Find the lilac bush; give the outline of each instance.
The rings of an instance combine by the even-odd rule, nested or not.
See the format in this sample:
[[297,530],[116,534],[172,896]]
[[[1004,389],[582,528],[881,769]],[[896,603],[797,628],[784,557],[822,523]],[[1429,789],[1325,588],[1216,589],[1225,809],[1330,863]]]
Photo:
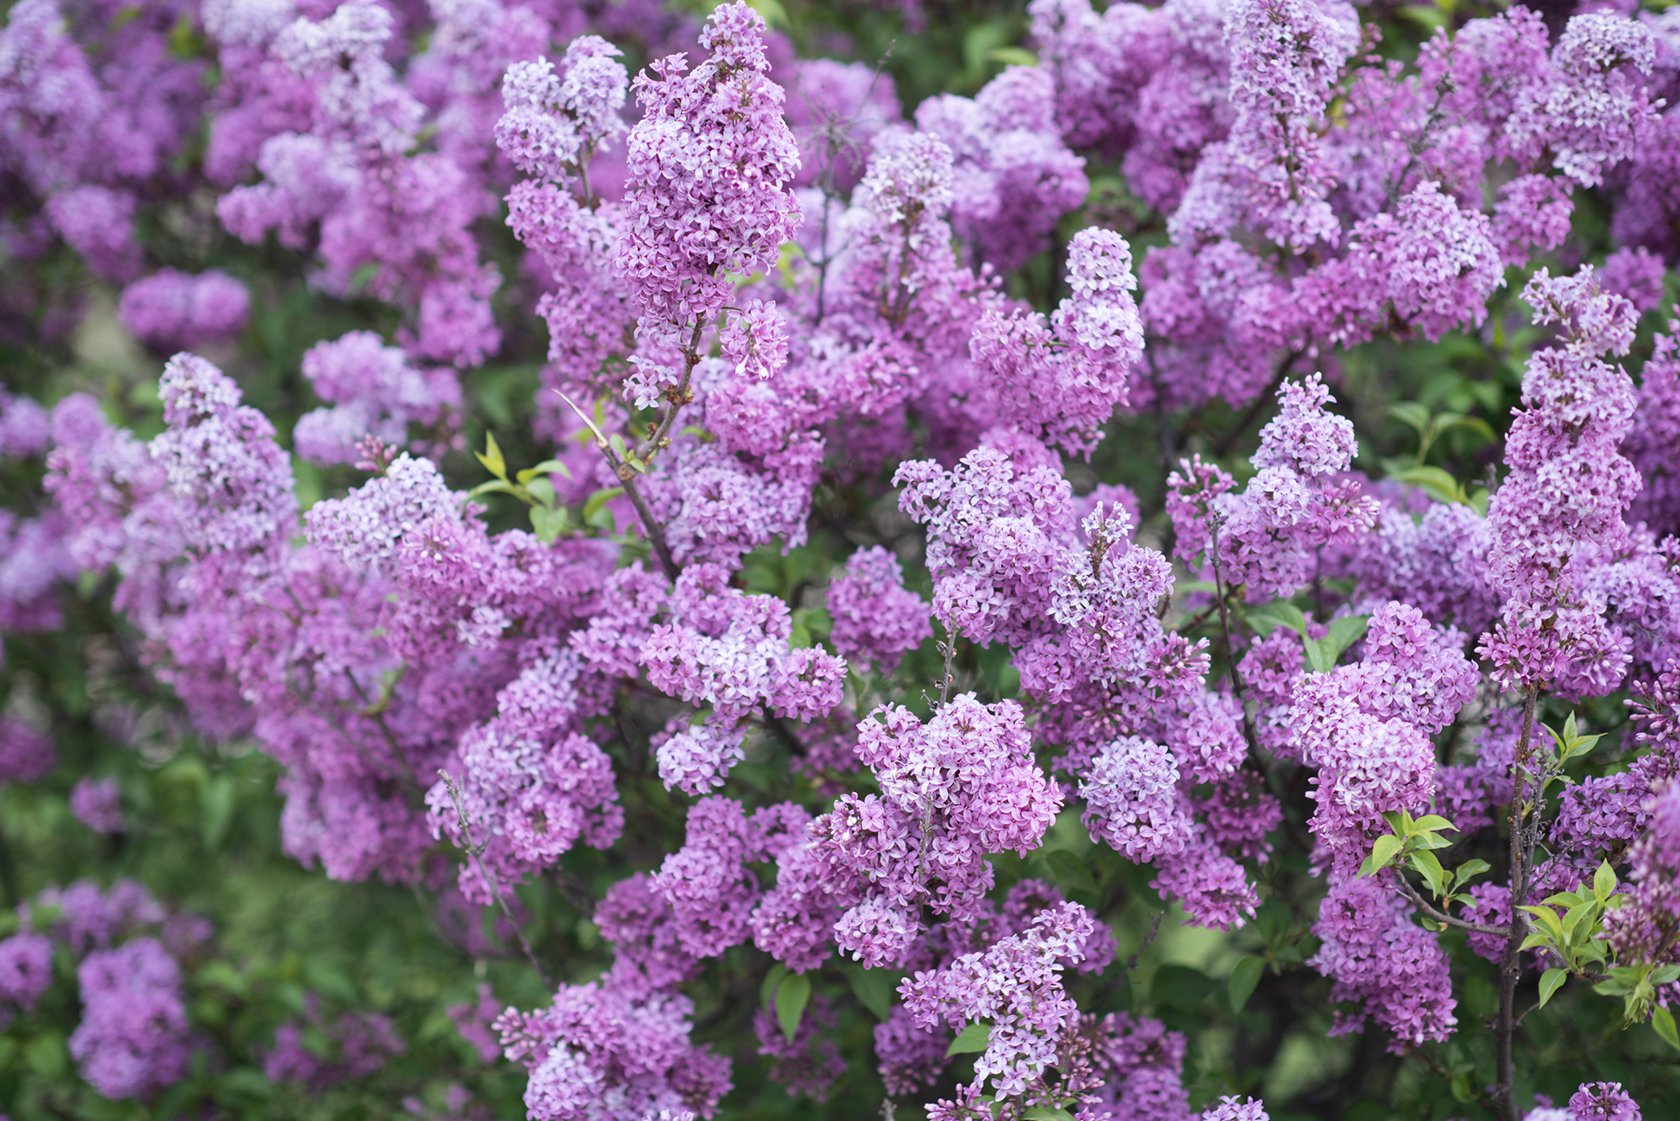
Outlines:
[[[1033,0],[1024,7],[574,0],[22,0],[0,25],[0,474],[9,484],[0,513],[0,809],[23,823],[23,862],[0,836],[0,1057],[14,1116],[376,1115],[471,1119],[925,1116],[930,1121],[1262,1121],[1312,1117],[1623,1121],[1680,1111],[1680,452],[1680,360],[1670,315],[1680,244],[1680,17],[1656,4],[1356,6],[1344,0]],[[401,956],[353,916],[386,913],[435,968],[360,986],[310,947],[252,935],[251,876],[334,891],[351,953]],[[189,846],[165,826],[187,787]]]

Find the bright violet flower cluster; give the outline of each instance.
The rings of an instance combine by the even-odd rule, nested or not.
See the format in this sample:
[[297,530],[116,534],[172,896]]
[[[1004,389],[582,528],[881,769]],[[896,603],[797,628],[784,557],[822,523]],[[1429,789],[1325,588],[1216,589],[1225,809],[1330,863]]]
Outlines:
[[[1342,0],[1032,0],[1029,62],[912,106],[869,64],[800,58],[748,3],[721,4],[703,22],[564,2],[204,1],[167,20],[148,10],[98,26],[109,5],[22,0],[0,34],[0,324],[3,340],[67,346],[84,297],[25,292],[14,273],[66,259],[110,292],[104,319],[162,361],[155,418],[81,392],[48,403],[0,389],[0,470],[31,479],[30,497],[0,511],[0,626],[10,642],[60,628],[69,585],[108,572],[112,605],[201,738],[256,746],[279,763],[284,851],[336,880],[391,882],[460,911],[542,922],[515,892],[559,892],[576,947],[522,946],[552,996],[506,1010],[489,993],[450,1014],[482,1054],[514,1065],[536,1121],[723,1117],[745,1062],[809,1099],[848,1095],[860,1070],[934,1121],[1268,1121],[1266,1106],[1187,1067],[1183,1022],[1136,1015],[1114,997],[1154,942],[1120,928],[1128,905],[1242,940],[1230,990],[1310,985],[1332,1036],[1372,1030],[1397,1057],[1436,1056],[1469,1019],[1464,970],[1497,989],[1500,1058],[1467,1093],[1514,1121],[1535,1093],[1508,1054],[1530,991],[1625,995],[1627,1021],[1672,1031],[1680,970],[1680,347],[1663,311],[1680,243],[1680,21],[1611,10],[1460,12],[1409,52],[1379,53],[1380,16]],[[195,1046],[178,929],[138,888],[73,886],[0,944],[0,1026],[35,1013],[67,953],[84,1008],[68,1052],[100,1095],[144,1100],[185,1079]],[[404,1048],[392,1020],[308,1004],[276,1031],[265,1074],[313,1092],[371,1075]],[[337,315],[306,340],[271,413],[252,352],[271,357],[270,253]],[[0,784],[39,782],[59,765],[42,716],[8,697],[0,718]],[[1584,1079],[1565,1109],[1540,1102],[1529,1121],[1638,1121],[1622,1084]],[[65,784],[74,818],[101,835],[131,829],[118,787],[94,771]],[[1595,890],[1590,934],[1533,940],[1558,893]],[[234,254],[226,270],[166,252],[179,229]],[[1408,354],[1449,379],[1392,403]],[[1385,437],[1383,404],[1417,449]]]

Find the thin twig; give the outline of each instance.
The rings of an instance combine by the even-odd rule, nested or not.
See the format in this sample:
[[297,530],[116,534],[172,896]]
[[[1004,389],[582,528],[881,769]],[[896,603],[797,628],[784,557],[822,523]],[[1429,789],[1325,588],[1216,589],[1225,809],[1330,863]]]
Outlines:
[[706,320],[697,315],[687,346],[682,350],[684,366],[676,386],[666,391],[667,402],[653,431],[636,449],[635,457],[646,462],[668,442],[668,436],[682,407],[694,399],[690,384],[693,372],[699,361],[699,347]]
[[675,583],[681,571],[670,551],[663,528],[649,507],[636,482],[637,472],[634,466],[620,458],[613,449],[610,441],[595,423],[567,394],[556,388],[555,392],[588,428],[638,514],[655,555],[668,579]]
[[1538,702],[1538,687],[1530,685],[1525,694],[1521,731],[1512,770],[1513,788],[1509,813],[1510,845],[1508,887],[1512,919],[1501,966],[1499,984],[1499,1003],[1495,1029],[1496,1063],[1495,1100],[1505,1121],[1516,1121],[1519,1115],[1516,1103],[1512,1049],[1515,1030],[1515,992],[1521,973],[1521,948],[1525,932],[1516,912],[1526,896],[1527,858],[1525,831],[1528,757],[1532,742]]
[[1500,937],[1508,937],[1512,931],[1510,926],[1491,926],[1456,917],[1435,907],[1427,901],[1396,871],[1395,879],[1401,892],[1416,908],[1435,921],[1470,932]]
[[1137,969],[1141,957],[1153,943],[1157,937],[1162,926],[1165,912],[1157,912],[1154,916],[1150,927],[1144,938],[1136,950],[1128,957],[1125,967],[1125,972],[1129,975]]
[[438,773],[442,777],[456,813],[463,849],[469,856],[497,906],[512,928],[525,957],[549,989],[555,989],[555,981],[541,964],[512,913],[501,892],[494,875],[480,859],[484,846],[472,841],[472,824],[460,801],[458,784],[448,772],[440,769]]

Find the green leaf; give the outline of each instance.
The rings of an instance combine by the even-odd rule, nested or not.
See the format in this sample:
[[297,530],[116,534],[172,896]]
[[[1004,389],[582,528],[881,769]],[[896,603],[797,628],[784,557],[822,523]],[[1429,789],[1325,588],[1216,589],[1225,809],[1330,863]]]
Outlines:
[[1545,929],[1545,933],[1550,937],[1555,945],[1562,946],[1566,941],[1566,936],[1561,920],[1555,911],[1549,907],[1539,906],[1524,906],[1519,909],[1535,916]]
[[1539,990],[1540,998],[1537,1007],[1544,1007],[1559,988],[1566,982],[1568,975],[1566,970],[1559,968],[1553,968],[1545,971],[1539,984]]
[[1067,850],[1054,850],[1045,854],[1044,861],[1050,872],[1054,883],[1062,887],[1097,893],[1099,887],[1086,861]]
[[776,993],[783,979],[788,976],[790,971],[783,965],[775,964],[766,974],[761,984],[760,991],[761,1007],[767,1011],[772,1008]]
[[508,478],[505,459],[493,434],[486,431],[486,450],[481,453],[474,453],[476,457],[491,474],[504,481]]
[[203,791],[201,814],[201,826],[203,839],[207,848],[214,850],[219,848],[225,839],[231,826],[237,797],[237,792],[233,780],[225,774],[217,774],[210,779]]
[[503,493],[523,497],[521,489],[513,484],[503,480],[492,479],[476,486],[468,491],[468,498],[476,498],[486,494],[497,493]]
[[541,477],[530,482],[526,488],[528,494],[539,504],[550,507],[555,505],[557,495],[554,485],[548,477]]
[[791,1042],[796,1034],[812,992],[811,980],[803,974],[789,974],[778,986],[776,996],[776,1013],[778,1022],[785,1039]]
[[846,976],[852,990],[862,1004],[879,1020],[884,1021],[889,1017],[896,991],[899,976],[885,969],[871,969],[855,968],[847,971]]
[[1233,1013],[1240,1013],[1243,1009],[1257,986],[1264,969],[1264,961],[1259,957],[1250,955],[1239,959],[1231,971],[1229,983],[1229,1002]]
[[545,543],[553,543],[566,528],[569,518],[569,511],[564,507],[554,507],[535,505],[530,508],[530,519],[534,534]]
[[1007,65],[1032,67],[1038,65],[1038,58],[1034,53],[1018,47],[998,47],[989,52],[989,60]]
[[1600,904],[1607,902],[1617,887],[1617,877],[1613,869],[1605,860],[1595,872],[1593,883],[1593,895]]
[[1045,1106],[1033,1106],[1025,1110],[1022,1114],[1023,1121],[1074,1121],[1074,1115],[1065,1109]]
[[975,1022],[966,1026],[947,1049],[946,1056],[950,1057],[960,1054],[983,1052],[989,1044],[990,1025],[983,1022]]
[[1468,496],[1455,478],[1442,468],[1428,465],[1410,467],[1394,476],[1397,481],[1418,487],[1441,502],[1452,504],[1468,504]]
[[1431,851],[1420,851],[1410,854],[1409,863],[1427,882],[1434,896],[1438,898],[1444,893],[1446,885],[1446,874],[1437,857]]
[[1466,883],[1471,879],[1490,870],[1491,866],[1488,862],[1479,858],[1475,858],[1465,861],[1455,869],[1455,882],[1460,885]]
[[1389,406],[1388,411],[1389,415],[1401,421],[1422,435],[1430,425],[1430,412],[1428,407],[1418,402],[1401,402]]
[[585,502],[581,511],[583,523],[591,527],[610,531],[614,528],[612,516],[605,506],[609,501],[625,493],[623,486],[613,486],[594,491]]
[[1300,608],[1286,601],[1279,601],[1244,609],[1243,617],[1249,628],[1257,634],[1264,635],[1280,627],[1286,627],[1304,636],[1307,628],[1307,620]]
[[1197,968],[1182,963],[1168,963],[1157,970],[1150,983],[1150,996],[1152,1000],[1177,1007],[1192,1007],[1201,1005],[1210,996],[1222,987],[1217,980],[1208,976]]
[[1412,824],[1413,830],[1417,832],[1448,830],[1457,831],[1457,827],[1441,815],[1431,814],[1415,820]]
[[551,459],[517,472],[516,478],[520,484],[527,484],[537,477],[545,475],[556,474],[568,479],[572,477],[569,467],[561,461]]
[[1401,850],[1404,844],[1403,838],[1392,834],[1384,834],[1373,843],[1372,851],[1360,869],[1360,877],[1372,875],[1388,865]]
[[55,1081],[63,1077],[69,1069],[65,1040],[61,1034],[49,1031],[34,1037],[23,1048],[25,1063],[32,1072],[41,1078],[50,1081]]
[[1666,1007],[1658,1007],[1653,1011],[1651,1023],[1656,1033],[1674,1049],[1680,1050],[1680,1031],[1677,1031],[1676,1022],[1672,1011]]
[[1369,616],[1363,615],[1339,617],[1330,621],[1326,637],[1318,641],[1327,647],[1331,664],[1335,662],[1350,646],[1364,636],[1368,627]]

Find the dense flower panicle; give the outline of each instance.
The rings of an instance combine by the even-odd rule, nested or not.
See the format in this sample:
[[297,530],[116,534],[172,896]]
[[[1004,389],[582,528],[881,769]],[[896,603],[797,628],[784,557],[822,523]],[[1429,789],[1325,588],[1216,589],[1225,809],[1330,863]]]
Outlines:
[[1036,847],[1062,805],[1062,794],[1035,763],[1020,706],[1010,701],[984,706],[970,693],[945,703],[925,725],[900,706],[878,709],[859,726],[857,755],[874,774],[881,789],[880,795],[845,794],[812,825],[817,859],[826,872],[826,890],[846,911],[834,926],[838,948],[871,966],[900,963],[921,928],[921,908],[960,918],[973,915],[994,880],[985,855],[1009,850],[1024,854]]
[[1594,550],[1618,551],[1629,538],[1623,515],[1640,486],[1635,469],[1617,450],[1630,430],[1637,400],[1630,378],[1601,356],[1625,354],[1632,342],[1636,315],[1625,299],[1600,291],[1589,266],[1571,277],[1554,277],[1542,268],[1523,292],[1539,324],[1559,324],[1560,344],[1534,353],[1524,378],[1523,401],[1506,442],[1506,459],[1511,471],[1489,506],[1491,576],[1505,600],[1498,623],[1482,637],[1479,652],[1493,664],[1496,682],[1507,688],[1544,687],[1568,697],[1599,695],[1619,685],[1629,660],[1629,638],[1604,617],[1605,601],[1587,580]]
[[206,553],[236,556],[270,549],[294,529],[297,509],[289,463],[274,441],[274,428],[263,414],[240,403],[240,394],[233,381],[204,359],[183,352],[166,366],[160,385],[167,431],[151,443],[151,456],[162,465],[170,490],[194,515],[184,523],[189,547]]
[[1128,244],[1118,233],[1092,228],[1075,235],[1068,246],[1069,295],[1048,318],[1018,309],[988,309],[977,323],[969,347],[971,357],[989,376],[1000,407],[1000,418],[1070,452],[1089,455],[1116,406],[1126,401],[1129,374],[1143,353],[1143,328],[1132,293],[1136,286]]
[[1558,77],[1532,115],[1532,127],[1554,153],[1554,164],[1562,173],[1588,187],[1600,183],[1605,169],[1630,156],[1656,117],[1646,89],[1656,50],[1650,32],[1639,23],[1601,11],[1572,16],[1553,49],[1552,62]]
[[459,376],[451,369],[414,367],[400,348],[388,346],[373,332],[357,331],[312,347],[304,354],[301,371],[319,397],[330,404],[300,416],[292,436],[300,456],[321,464],[354,464],[360,460],[362,442],[370,436],[395,449],[410,445],[409,428],[418,428],[422,437],[412,443],[417,450],[441,452],[452,448],[461,408]]
[[1583,1083],[1569,1099],[1568,1108],[1570,1121],[1642,1121],[1643,1115],[1638,1105],[1626,1092],[1620,1083],[1610,1082]]
[[985,85],[972,100],[948,94],[928,99],[916,108],[915,119],[919,130],[944,142],[953,153],[953,226],[958,235],[974,245],[980,257],[1001,271],[1012,271],[1049,245],[1049,236],[1059,218],[1082,203],[1089,189],[1082,158],[1066,148],[1054,122],[1054,82],[1046,69],[1011,66]]
[[[500,883],[507,886],[556,863],[561,855],[578,843],[605,849],[617,840],[624,824],[610,761],[598,745],[579,733],[567,734],[563,723],[546,733],[513,731],[504,717],[465,734],[447,767],[462,777],[456,782],[440,779],[427,793],[432,833],[479,855],[461,870],[461,887],[470,899],[487,903]],[[576,670],[565,666],[552,675],[562,691]]]
[[70,800],[71,813],[84,825],[95,832],[106,834],[121,833],[125,827],[118,782],[111,778],[101,779],[83,778],[72,790]]
[[1000,942],[982,953],[964,955],[935,972],[918,972],[899,987],[913,1023],[928,1028],[943,1024],[958,1030],[976,1021],[990,1024],[987,1048],[975,1061],[975,1087],[988,1083],[1000,1098],[1020,1097],[1057,1062],[1064,1038],[1078,1026],[1078,1008],[1062,987],[1062,969],[1079,961],[1095,920],[1078,904],[1065,903],[1039,914],[1025,931]]
[[211,270],[195,276],[166,268],[128,286],[122,294],[118,310],[119,319],[137,338],[162,350],[196,347],[233,336],[244,328],[249,312],[249,294],[244,284],[220,270]]
[[1309,964],[1334,981],[1333,999],[1355,1003],[1355,1010],[1340,1014],[1332,1035],[1361,1029],[1368,1017],[1389,1034],[1391,1052],[1447,1038],[1456,1026],[1450,964],[1435,937],[1416,925],[1403,902],[1374,878],[1347,878],[1333,884],[1312,930],[1323,942]]
[[700,42],[710,55],[690,72],[681,55],[661,59],[635,81],[635,93],[645,115],[629,133],[625,231],[618,262],[634,289],[644,323],[663,333],[686,335],[695,323],[709,320],[728,300],[732,275],[770,268],[780,247],[798,228],[800,208],[787,188],[799,168],[799,151],[782,115],[783,91],[768,77],[764,19],[742,2],[721,6],[708,20]]
[[1373,533],[1364,538],[1347,559],[1348,569],[1359,585],[1358,601],[1402,602],[1419,609],[1426,617],[1454,626],[1469,634],[1479,634],[1492,623],[1500,600],[1488,577],[1488,554],[1492,544],[1488,522],[1467,505],[1430,502],[1419,516],[1403,502],[1385,501]]
[[1279,388],[1280,414],[1264,428],[1253,461],[1259,471],[1239,493],[1230,475],[1198,458],[1183,463],[1169,479],[1168,511],[1178,535],[1177,555],[1188,560],[1204,555],[1220,564],[1219,576],[1230,586],[1245,586],[1251,599],[1291,594],[1310,580],[1319,547],[1356,539],[1375,524],[1380,506],[1351,480],[1344,477],[1356,449],[1351,422],[1326,411],[1334,399],[1317,374],[1299,382],[1286,382]]
[[1342,69],[1358,45],[1358,20],[1352,8],[1336,0],[1239,0],[1227,6],[1225,28],[1230,54],[1230,95],[1234,114],[1229,137],[1205,154],[1171,223],[1176,240],[1204,230],[1217,234],[1232,224],[1248,225],[1270,240],[1300,251],[1316,243],[1336,241],[1340,227],[1327,199],[1330,176],[1320,153],[1318,126]]
[[859,550],[848,559],[844,572],[831,583],[826,601],[832,620],[831,638],[838,653],[853,664],[870,664],[889,675],[902,657],[932,635],[927,606],[919,596],[904,587],[904,574],[898,559],[881,546]]
[[501,87],[505,111],[495,126],[496,144],[522,172],[542,179],[563,181],[586,165],[593,152],[603,149],[626,130],[621,115],[628,87],[628,74],[616,60],[623,52],[597,36],[585,35],[569,43],[558,74],[546,57],[509,65]]
[[1078,791],[1087,804],[1082,816],[1094,840],[1101,840],[1133,861],[1146,862],[1163,855],[1172,856],[1182,851],[1195,827],[1180,801],[1178,769],[1171,753],[1164,747],[1134,737],[1115,742],[1099,754],[1080,784]]
[[825,651],[790,647],[792,620],[785,603],[772,597],[745,594],[729,586],[727,570],[718,565],[696,564],[683,571],[670,598],[670,621],[656,624],[646,637],[640,658],[654,687],[689,704],[709,706],[707,723],[697,728],[680,727],[657,748],[661,776],[669,786],[697,794],[721,785],[730,767],[741,759],[741,740],[746,720],[764,705],[778,715],[806,721],[825,714],[841,702],[846,663]]
[[688,815],[686,844],[666,859],[651,881],[669,904],[673,929],[683,950],[697,958],[715,957],[749,937],[749,917],[761,894],[755,877],[745,867],[746,863],[772,859],[793,841],[802,841],[809,816],[796,806],[769,807],[750,816],[738,802],[724,797],[708,797],[695,803]]
[[90,952],[77,969],[84,1017],[69,1041],[70,1051],[87,1081],[104,1097],[116,1099],[146,1097],[181,1080],[185,1074],[189,1050],[189,1030],[180,975],[175,961],[154,938],[138,938],[113,949]]
[[934,578],[933,614],[947,628],[982,644],[995,638],[1017,643],[1044,629],[1049,606],[1051,575],[1059,566],[1057,540],[1071,537],[1070,487],[1045,453],[1023,463],[1012,458],[1003,446],[983,446],[969,453],[949,472],[930,460],[901,463],[894,476],[901,510],[928,528],[927,565]]
[[529,1073],[524,1102],[532,1121],[580,1121],[606,1113],[630,1117],[656,1110],[689,1110],[710,1118],[730,1085],[728,1060],[690,1042],[692,1003],[684,996],[666,993],[636,1000],[609,987],[591,984],[561,987],[548,1007],[527,1014],[509,1009],[496,1021],[506,1058],[523,1064]]
[[736,568],[747,553],[778,538],[789,549],[805,544],[812,492],[823,464],[824,443],[810,433],[794,433],[785,444],[760,456],[735,454],[720,442],[706,442],[693,435],[683,436],[658,458],[651,480],[650,507],[663,524],[674,559],[680,564],[695,562]]
[[1638,470],[1643,484],[1630,509],[1630,515],[1662,534],[1680,533],[1680,471],[1669,452],[1680,437],[1680,337],[1668,333],[1654,339],[1653,350],[1643,365],[1633,425],[1624,444],[1624,452]]
[[1324,323],[1327,336],[1345,345],[1362,341],[1393,328],[1395,318],[1431,340],[1450,330],[1477,326],[1485,315],[1487,300],[1503,282],[1501,257],[1492,239],[1488,216],[1462,207],[1435,182],[1427,180],[1404,196],[1395,208],[1359,222],[1349,232],[1347,253],[1308,274],[1296,286],[1296,292],[1312,306],[1316,321]]
[[1620,960],[1654,963],[1669,960],[1680,937],[1680,783],[1670,783],[1646,809],[1644,826],[1629,850],[1629,901],[1606,917],[1605,938],[1616,950]]
[[0,1027],[7,1026],[16,1015],[30,1013],[51,982],[53,945],[50,939],[39,933],[24,931],[0,940]]

